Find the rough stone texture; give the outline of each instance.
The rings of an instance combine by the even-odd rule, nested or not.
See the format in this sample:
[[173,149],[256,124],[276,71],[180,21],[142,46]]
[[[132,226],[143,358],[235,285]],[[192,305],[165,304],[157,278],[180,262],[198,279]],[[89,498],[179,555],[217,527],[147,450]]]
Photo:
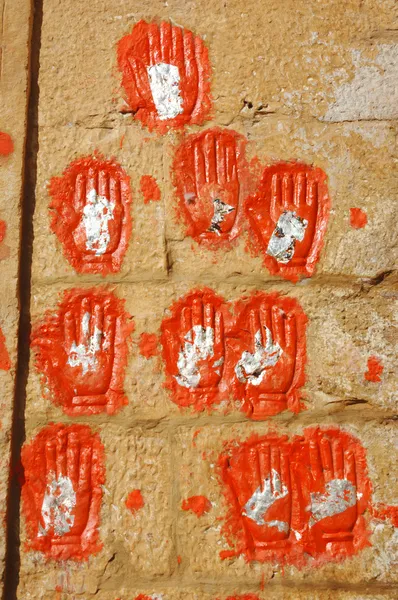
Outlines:
[[[260,599],[352,600],[393,598],[396,581],[396,540],[391,523],[372,520],[372,546],[343,563],[303,569],[246,563],[242,558],[221,562],[218,552],[226,546],[219,530],[225,507],[213,466],[224,440],[275,429],[296,434],[312,424],[336,424],[358,436],[366,448],[374,501],[394,504],[396,483],[394,454],[397,376],[398,228],[396,166],[397,105],[395,63],[398,39],[393,24],[396,7],[392,0],[311,1],[299,5],[293,1],[252,3],[239,0],[206,3],[151,0],[143,6],[129,0],[79,2],[75,0],[44,0],[40,59],[39,144],[33,260],[32,322],[40,322],[46,309],[54,309],[66,288],[108,284],[126,303],[126,310],[134,317],[135,329],[125,384],[129,404],[116,416],[77,417],[99,432],[105,447],[107,471],[100,528],[104,549],[86,563],[54,564],[21,549],[20,600],[133,599],[140,594],[157,594],[164,600],[223,600],[232,594],[257,593]],[[248,159],[258,156],[261,166],[272,160],[296,159],[315,164],[327,173],[332,209],[324,246],[315,276],[295,286],[269,275],[259,258],[246,253],[247,232],[227,251],[210,252],[184,236],[184,227],[175,220],[177,202],[170,178],[173,149],[182,137],[173,131],[161,138],[148,132],[125,111],[116,63],[116,43],[141,18],[171,19],[202,36],[208,46],[213,72],[214,113],[208,124],[232,128],[248,137]],[[284,412],[269,423],[250,423],[233,402],[216,407],[211,413],[196,414],[190,409],[180,411],[165,389],[161,357],[144,358],[138,351],[142,332],[156,333],[171,304],[194,287],[210,286],[229,302],[255,290],[276,291],[297,298],[308,317],[305,410],[296,416]],[[133,233],[120,273],[107,277],[76,274],[63,255],[60,243],[50,231],[48,182],[76,158],[97,151],[115,157],[131,178],[133,195]],[[45,397],[32,358],[27,393],[27,440],[50,421],[72,422]],[[183,498],[204,493],[214,505],[202,518],[180,509]],[[161,191],[161,201],[145,204],[139,187],[142,174],[155,176]],[[385,367],[379,384],[364,380],[368,360],[374,354]],[[133,516],[124,501],[131,489],[141,489],[146,505]],[[369,219],[365,228],[356,230],[350,226],[350,207],[363,208]]]
[[5,524],[7,491],[9,477],[10,437],[17,354],[18,306],[17,289],[21,218],[22,177],[24,156],[28,83],[28,48],[30,32],[30,2],[24,1],[19,3],[18,11],[13,10],[11,3],[1,0],[0,8],[0,131],[9,134],[13,140],[14,151],[7,156],[0,155],[0,220],[5,222],[7,228],[5,237],[0,246],[0,277],[2,285],[2,297],[0,305],[0,327],[5,337],[5,343],[11,362],[10,371],[0,370],[0,387],[2,391],[0,405],[0,554],[0,595],[2,594],[5,551]]

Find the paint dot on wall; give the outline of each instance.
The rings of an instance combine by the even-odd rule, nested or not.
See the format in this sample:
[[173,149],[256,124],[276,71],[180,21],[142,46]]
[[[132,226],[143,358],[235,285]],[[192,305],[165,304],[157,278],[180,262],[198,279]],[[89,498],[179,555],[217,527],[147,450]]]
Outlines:
[[139,344],[139,350],[141,355],[148,359],[157,355],[158,353],[158,338],[156,334],[150,334],[145,332],[141,334]]
[[5,338],[3,333],[1,329],[0,330],[0,369],[3,370],[7,371],[9,370],[11,366],[11,362],[9,356],[5,343]]
[[382,503],[378,503],[372,506],[371,513],[374,518],[379,519],[384,521],[389,520],[394,527],[398,528],[398,506],[393,506]]
[[209,512],[212,506],[210,501],[204,496],[198,496],[193,496],[187,499],[182,501],[182,509],[185,511],[191,511],[195,513],[199,518],[204,514]]
[[0,220],[0,243],[4,240],[6,233],[6,224],[5,222]]
[[151,201],[160,201],[161,197],[160,190],[157,183],[155,178],[149,175],[145,175],[141,177],[140,184],[140,189],[144,199],[144,203],[147,204]]
[[14,149],[14,145],[12,139],[10,135],[4,132],[0,132],[0,155],[3,156],[7,156],[12,153]]
[[359,208],[350,208],[350,224],[352,228],[359,229],[364,228],[368,221],[366,212],[363,210]]
[[134,514],[144,506],[144,500],[142,496],[141,491],[137,489],[135,489],[130,492],[125,502],[126,507]]
[[374,356],[370,356],[368,360],[367,365],[367,370],[364,375],[365,379],[368,381],[376,383],[381,381],[381,375],[385,367],[381,363],[380,359]]

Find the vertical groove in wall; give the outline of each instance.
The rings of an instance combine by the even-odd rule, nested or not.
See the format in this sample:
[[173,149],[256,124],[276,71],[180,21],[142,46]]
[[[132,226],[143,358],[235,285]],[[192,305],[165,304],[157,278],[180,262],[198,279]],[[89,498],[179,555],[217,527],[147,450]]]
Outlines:
[[20,456],[21,448],[25,438],[25,417],[26,388],[29,366],[30,317],[31,271],[33,243],[33,217],[35,206],[35,195],[38,143],[38,110],[39,88],[38,81],[40,44],[43,8],[43,0],[32,0],[32,17],[29,64],[29,91],[23,181],[21,205],[21,232],[18,289],[20,312],[18,332],[18,354],[16,371],[15,390],[11,436],[10,476],[9,483],[7,513],[7,534],[3,600],[16,600],[20,565],[20,519],[19,514],[21,485],[23,478]]

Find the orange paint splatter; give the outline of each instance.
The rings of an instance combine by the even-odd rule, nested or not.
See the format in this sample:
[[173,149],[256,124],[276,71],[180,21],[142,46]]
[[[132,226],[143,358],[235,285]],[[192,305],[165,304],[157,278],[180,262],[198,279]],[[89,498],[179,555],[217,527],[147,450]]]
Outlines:
[[158,353],[158,338],[156,334],[150,334],[145,332],[141,334],[139,344],[139,350],[141,355],[148,359],[157,355]]
[[197,437],[200,433],[202,430],[202,428],[200,428],[196,430],[193,435],[192,440],[193,447],[196,447],[196,441],[195,441]]
[[125,134],[123,134],[120,139],[119,146],[121,150],[123,147],[124,142],[125,138]]
[[209,512],[212,506],[210,501],[204,496],[193,496],[187,499],[182,501],[182,508],[185,512],[190,510],[196,514],[198,518]]
[[258,596],[253,594],[244,594],[246,595],[233,596],[229,596],[226,600],[259,600]]
[[11,366],[11,362],[9,356],[5,343],[5,338],[3,333],[1,329],[0,330],[0,369],[3,370],[7,371],[9,370]]
[[141,492],[139,489],[135,489],[130,492],[125,502],[126,507],[134,514],[144,506],[144,500],[142,496]]
[[177,561],[179,565],[180,564],[182,563],[182,558],[179,554],[177,557]]
[[4,240],[6,233],[6,224],[5,222],[0,220],[0,243]]
[[140,184],[140,189],[144,199],[144,203],[147,204],[151,201],[160,201],[161,197],[160,190],[157,183],[155,178],[149,175],[145,175],[141,177]]
[[379,360],[376,356],[372,356],[368,359],[367,366],[368,368],[363,377],[368,381],[376,383],[381,381],[381,375],[385,367],[381,363],[380,358]]
[[14,149],[14,145],[12,139],[10,135],[4,132],[0,132],[0,155],[3,156],[7,156],[12,153]]
[[379,519],[384,521],[389,520],[394,527],[398,527],[398,506],[393,506],[382,503],[378,503],[373,505],[371,509],[371,513],[374,518]]
[[350,224],[352,228],[359,229],[364,228],[368,221],[366,212],[363,210],[359,208],[350,208]]

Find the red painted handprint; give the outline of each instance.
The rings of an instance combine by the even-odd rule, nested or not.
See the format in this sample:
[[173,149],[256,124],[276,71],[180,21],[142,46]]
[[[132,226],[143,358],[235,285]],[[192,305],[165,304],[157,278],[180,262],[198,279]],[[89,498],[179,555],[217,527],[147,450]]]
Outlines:
[[330,204],[326,182],[326,176],[321,169],[298,163],[284,163],[265,168],[258,192],[246,200],[246,212],[254,234],[253,243],[255,248],[263,254],[265,264],[272,274],[278,274],[295,282],[302,276],[312,276],[322,247],[329,214]]
[[100,273],[104,275],[119,271],[131,231],[131,219],[129,209],[131,198],[129,177],[118,164],[96,156],[79,159],[71,163],[61,177],[54,177],[51,181],[49,189],[52,199],[49,209],[53,210],[51,227],[63,246],[65,255],[75,269],[82,273]]
[[52,424],[42,430],[30,444],[25,445],[22,451],[22,459],[25,475],[25,480],[22,490],[23,503],[30,548],[44,552],[49,557],[59,560],[75,559],[80,560],[100,550],[101,546],[98,541],[99,514],[102,496],[102,486],[105,482],[103,462],[103,447],[98,435],[92,433],[89,427],[81,425],[66,426],[62,424]]
[[163,133],[170,127],[178,127],[187,123],[202,124],[209,112],[211,106],[210,89],[210,68],[207,49],[199,36],[195,36],[191,31],[163,22],[159,24],[141,21],[134,26],[131,33],[121,39],[118,46],[118,62],[122,77],[122,83],[127,95],[127,99],[132,111],[150,130],[155,129]]
[[127,338],[133,326],[127,322],[127,316],[123,309],[122,302],[113,295],[104,290],[99,289],[91,291],[75,290],[67,292],[57,314],[49,317],[45,322],[34,329],[32,336],[32,346],[36,348],[36,366],[48,379],[56,400],[68,414],[93,414],[101,412],[112,414],[127,402],[123,391],[124,369],[126,364],[128,347]]
[[173,179],[179,200],[180,211],[187,226],[187,233],[200,243],[218,246],[235,238],[240,233],[240,198],[242,194],[240,180],[245,169],[244,156],[244,144],[242,136],[233,131],[215,128],[189,137],[177,148],[173,165]]

